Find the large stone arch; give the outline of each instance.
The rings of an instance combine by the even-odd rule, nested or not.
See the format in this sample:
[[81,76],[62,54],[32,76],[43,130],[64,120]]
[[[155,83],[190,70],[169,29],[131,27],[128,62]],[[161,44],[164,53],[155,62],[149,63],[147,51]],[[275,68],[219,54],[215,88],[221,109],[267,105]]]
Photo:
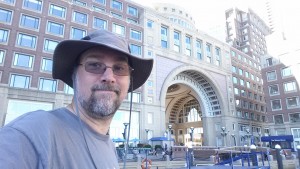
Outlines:
[[[226,98],[222,92],[218,82],[213,79],[212,73],[199,67],[188,65],[184,65],[179,67],[178,67],[169,73],[162,86],[162,89],[160,95],[161,106],[165,108],[165,113],[166,126],[169,122],[170,110],[167,110],[165,99],[167,95],[167,91],[170,86],[174,84],[179,84],[187,86],[197,95],[193,95],[200,105],[203,118],[208,119],[205,126],[211,125],[214,121],[215,117],[223,115],[228,109],[227,104]],[[184,102],[190,99],[188,95],[187,98],[179,98],[184,100],[178,100]],[[215,134],[211,134],[209,140],[213,140]],[[208,131],[205,135],[208,136]],[[211,141],[206,140],[207,143]],[[221,83],[227,83],[225,81]],[[222,118],[218,118],[219,121]]]

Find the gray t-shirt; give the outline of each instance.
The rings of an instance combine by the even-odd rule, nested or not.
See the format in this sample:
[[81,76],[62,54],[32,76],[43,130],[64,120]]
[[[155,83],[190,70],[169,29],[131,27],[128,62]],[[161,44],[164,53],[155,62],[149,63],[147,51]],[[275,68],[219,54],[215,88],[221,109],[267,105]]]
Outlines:
[[[102,135],[97,133],[83,122],[82,123],[83,130],[86,138],[86,143],[82,134],[78,117],[65,108],[62,108],[51,111],[37,111],[28,113],[8,124],[0,129],[0,168],[3,169],[95,169],[92,160],[93,159],[97,169],[119,169],[115,148],[111,140],[108,135]],[[91,156],[88,154],[90,150]]]

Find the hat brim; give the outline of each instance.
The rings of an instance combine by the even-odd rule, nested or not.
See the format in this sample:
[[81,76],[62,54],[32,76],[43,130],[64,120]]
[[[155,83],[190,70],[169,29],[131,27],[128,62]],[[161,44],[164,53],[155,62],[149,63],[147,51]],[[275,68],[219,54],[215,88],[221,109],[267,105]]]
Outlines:
[[114,50],[126,55],[128,59],[130,66],[134,69],[131,74],[132,82],[130,86],[128,91],[130,92],[138,88],[144,84],[150,75],[153,65],[153,59],[144,59],[136,57],[123,51],[107,45],[95,42],[78,40],[65,40],[57,45],[53,55],[53,70],[52,75],[54,79],[60,79],[68,85],[73,88],[73,83],[72,76],[75,64],[77,60],[83,52],[93,47],[100,46],[106,47],[110,49]]

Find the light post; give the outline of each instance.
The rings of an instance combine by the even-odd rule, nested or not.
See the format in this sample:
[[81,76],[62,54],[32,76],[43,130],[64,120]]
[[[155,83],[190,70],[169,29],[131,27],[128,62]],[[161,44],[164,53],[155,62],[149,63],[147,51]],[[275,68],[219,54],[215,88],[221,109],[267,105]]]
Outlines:
[[168,130],[168,134],[169,144],[170,142],[169,146],[170,150],[171,150],[171,134],[172,124],[169,124],[168,126],[169,132]]
[[191,140],[191,145],[193,145],[193,139],[194,127],[191,127],[190,130],[191,130],[190,134]]
[[227,137],[226,127],[221,127],[222,132],[221,133],[221,134],[223,138],[224,145],[226,148],[226,135]]
[[236,141],[235,134],[231,134],[232,137],[234,142],[234,146],[236,146]]
[[125,127],[124,130],[125,131],[121,134],[123,134],[123,137],[126,141],[127,135],[127,125],[128,127],[129,123],[123,123]]
[[148,144],[148,138],[149,140],[148,135],[149,129],[145,129],[146,133],[146,138]]
[[248,128],[246,128],[246,134],[247,132],[246,136],[248,141],[249,147],[250,145],[250,129]]

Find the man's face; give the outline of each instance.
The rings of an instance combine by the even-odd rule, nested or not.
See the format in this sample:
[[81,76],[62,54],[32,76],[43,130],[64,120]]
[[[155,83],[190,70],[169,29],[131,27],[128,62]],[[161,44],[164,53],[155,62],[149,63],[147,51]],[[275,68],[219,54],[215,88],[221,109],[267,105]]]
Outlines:
[[[95,47],[88,50],[82,54],[80,59],[77,76],[77,85],[78,99],[81,106],[84,110],[87,115],[95,119],[100,119],[104,120],[112,118],[114,114],[121,104],[121,103],[126,96],[128,92],[130,81],[130,75],[121,76],[116,74],[117,70],[121,70],[115,68],[120,68],[127,67],[128,65],[126,56],[118,52],[104,48]],[[107,66],[103,74],[98,72],[99,67],[104,67]],[[90,73],[95,70],[98,74],[94,73],[96,72]],[[115,74],[114,74],[112,66],[115,70]]]

